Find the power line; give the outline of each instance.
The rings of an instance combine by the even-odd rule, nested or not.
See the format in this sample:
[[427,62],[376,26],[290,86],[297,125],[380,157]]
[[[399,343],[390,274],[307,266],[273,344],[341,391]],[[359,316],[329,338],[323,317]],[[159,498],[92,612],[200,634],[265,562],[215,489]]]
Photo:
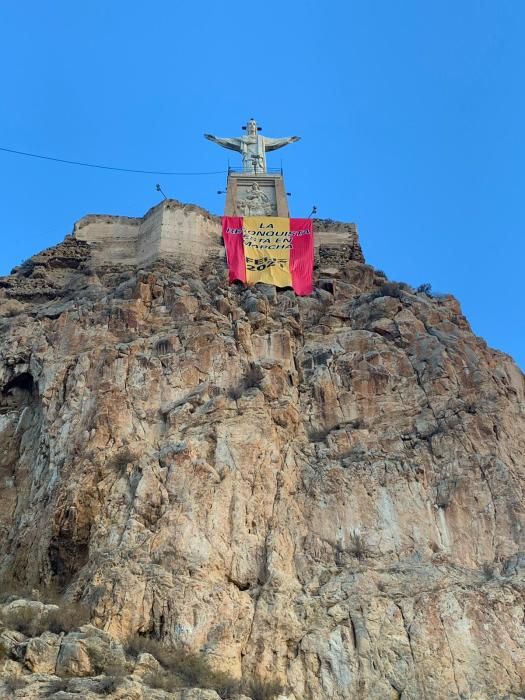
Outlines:
[[72,165],[115,171],[133,173],[156,175],[175,176],[210,175],[225,174],[227,171],[195,172],[181,172],[159,171],[155,171],[116,167],[104,165],[88,163],[63,159],[31,153],[0,147],[0,151],[18,155]]

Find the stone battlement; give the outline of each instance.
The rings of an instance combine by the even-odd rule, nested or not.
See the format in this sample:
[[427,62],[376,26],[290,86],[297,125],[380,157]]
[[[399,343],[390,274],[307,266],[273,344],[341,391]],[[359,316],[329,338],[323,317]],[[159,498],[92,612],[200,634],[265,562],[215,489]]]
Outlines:
[[[114,264],[145,266],[160,259],[175,259],[198,265],[208,259],[225,255],[222,243],[221,217],[213,215],[201,207],[168,199],[151,208],[143,217],[132,217],[105,215],[87,215],[75,223],[72,237],[89,244],[95,264]],[[355,224],[335,222],[329,219],[314,219],[315,246],[318,254],[322,249],[322,257],[339,257],[342,253],[345,258],[362,262],[363,258]]]

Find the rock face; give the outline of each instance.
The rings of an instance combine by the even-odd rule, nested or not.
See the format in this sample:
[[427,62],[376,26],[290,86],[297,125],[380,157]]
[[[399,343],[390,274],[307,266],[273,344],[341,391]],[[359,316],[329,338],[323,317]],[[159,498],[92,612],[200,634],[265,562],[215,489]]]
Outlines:
[[[262,285],[250,289],[228,285],[221,250],[197,267],[159,261],[144,270],[95,263],[87,242],[70,238],[0,280],[0,572],[29,587],[53,582],[90,607],[92,623],[120,639],[137,633],[206,653],[219,669],[280,680],[294,700],[500,698],[520,697],[525,689],[525,480],[524,376],[509,358],[474,336],[455,298],[436,298],[389,281],[364,262],[358,243],[319,246],[315,294],[306,298]],[[51,636],[31,651],[36,663],[45,665],[55,642]]]
[[[51,609],[60,612],[60,608],[22,599],[17,599],[6,605],[0,605],[0,614],[4,622],[20,625],[31,636],[5,628],[0,633],[0,697],[24,700],[38,700],[42,698],[61,700],[80,696],[83,700],[94,700],[102,695],[115,700],[219,700],[223,696],[210,689],[173,687],[161,689],[166,675],[158,661],[149,653],[130,655],[120,643],[105,632],[90,625],[81,625],[77,631],[55,633],[34,629],[30,633],[27,627],[32,624],[37,627],[42,624],[42,617]],[[237,693],[234,700],[243,700]],[[34,616],[36,611],[40,611],[40,618]]]

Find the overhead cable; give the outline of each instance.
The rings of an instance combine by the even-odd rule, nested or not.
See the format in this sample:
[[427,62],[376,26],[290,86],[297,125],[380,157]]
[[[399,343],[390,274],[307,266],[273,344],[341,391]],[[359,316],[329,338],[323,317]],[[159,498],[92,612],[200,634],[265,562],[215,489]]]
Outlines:
[[96,164],[63,159],[54,157],[19,151],[12,149],[0,147],[0,151],[50,161],[85,167],[115,171],[132,173],[156,175],[175,176],[210,175],[224,174],[227,171],[193,172],[178,172],[164,171],[148,170],[125,168]]

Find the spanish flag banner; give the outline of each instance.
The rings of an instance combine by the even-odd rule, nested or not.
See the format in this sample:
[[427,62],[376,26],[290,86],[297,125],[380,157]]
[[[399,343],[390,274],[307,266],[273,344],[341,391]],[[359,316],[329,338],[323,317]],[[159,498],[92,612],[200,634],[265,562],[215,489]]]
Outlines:
[[310,295],[313,290],[313,264],[314,254],[312,220],[308,219],[256,216],[258,217],[223,217],[223,234],[229,271],[229,281],[239,280],[249,285],[261,282],[272,284],[278,287],[292,287],[298,295]]

